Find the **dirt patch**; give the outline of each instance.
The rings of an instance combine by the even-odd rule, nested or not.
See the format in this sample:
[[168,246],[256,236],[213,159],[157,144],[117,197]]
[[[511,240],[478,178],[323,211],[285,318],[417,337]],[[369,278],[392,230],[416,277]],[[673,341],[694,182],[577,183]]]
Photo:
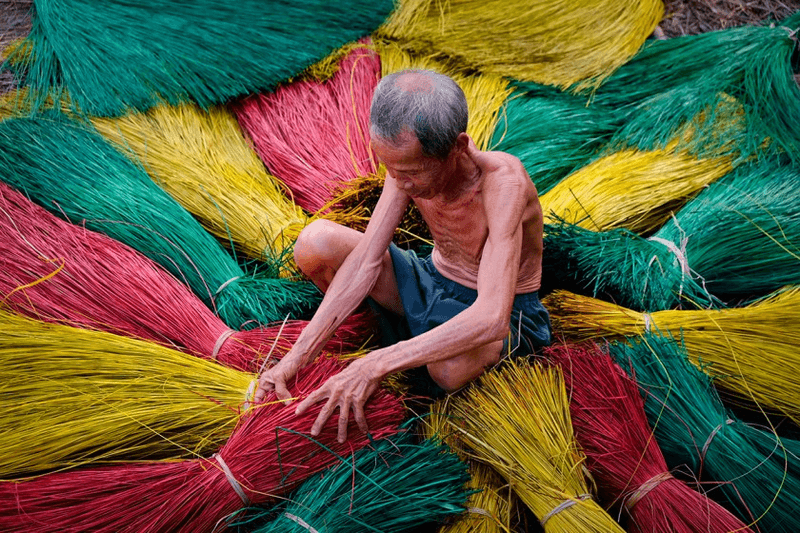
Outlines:
[[[28,0],[0,0],[0,51],[3,51],[7,45],[17,39],[24,37],[30,32],[31,26],[31,21],[30,14],[32,1]],[[7,92],[15,87],[13,77],[8,71],[0,73],[0,94]]]

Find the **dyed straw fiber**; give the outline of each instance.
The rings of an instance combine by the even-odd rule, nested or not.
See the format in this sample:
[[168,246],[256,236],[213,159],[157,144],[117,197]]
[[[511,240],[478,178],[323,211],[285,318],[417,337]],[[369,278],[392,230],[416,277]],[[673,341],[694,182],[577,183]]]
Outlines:
[[[280,358],[289,350],[307,322],[290,320],[286,324],[241,331],[232,331],[183,284],[145,256],[108,236],[62,221],[0,181],[0,301],[10,309],[33,318],[104,331],[149,340],[245,371],[257,371],[274,344],[273,358]],[[328,352],[357,351],[370,335],[371,323],[368,314],[351,315],[324,348]]]
[[800,171],[797,167],[765,161],[743,165],[709,186],[674,215],[661,229],[646,240],[626,230],[592,232],[567,224],[547,225],[545,241],[548,257],[546,261],[556,276],[572,276],[596,294],[608,292],[622,305],[637,310],[657,311],[671,308],[679,304],[683,298],[704,305],[719,299],[732,302],[765,295],[786,285],[800,284],[800,208]]
[[715,379],[717,385],[749,404],[755,402],[772,411],[782,413],[800,423],[800,407],[797,401],[797,392],[800,388],[800,375],[786,369],[800,367],[800,356],[797,349],[800,344],[800,287],[796,285],[746,307],[715,310],[669,310],[643,314],[606,302],[561,291],[548,295],[545,300],[554,328],[569,338],[577,340],[592,338],[638,335],[653,331],[671,334],[682,341],[693,364]]
[[431,405],[429,413],[420,419],[420,424],[424,438],[442,441],[462,459],[467,463],[469,470],[469,480],[466,486],[470,492],[466,505],[466,510],[460,515],[451,519],[438,529],[438,533],[500,533],[512,530],[512,497],[516,503],[516,497],[512,494],[504,480],[489,466],[469,457],[465,450],[465,446],[458,434],[449,427],[448,421],[451,417],[448,401],[440,400]]
[[517,84],[514,93],[507,101],[501,113],[491,141],[492,149],[507,152],[519,158],[541,195],[546,193],[562,179],[583,166],[597,155],[621,125],[620,120],[611,108],[587,103],[586,98],[557,91],[547,87],[530,84]]
[[636,142],[640,148],[651,149],[666,144],[686,120],[732,97],[740,101],[745,111],[747,134],[741,147],[744,155],[762,151],[764,138],[770,138],[770,149],[785,152],[796,161],[800,150],[800,135],[796,126],[800,121],[800,89],[794,79],[792,56],[797,46],[797,38],[792,32],[797,30],[799,24],[795,21],[792,28],[779,25],[772,27],[745,26],[697,35],[649,41],[638,55],[618,70],[598,90],[585,93],[594,103],[624,109],[629,113],[629,132],[637,132]]
[[93,124],[104,137],[114,142],[123,153],[131,154],[133,159],[140,161],[153,180],[199,220],[204,228],[223,242],[230,242],[238,254],[254,259],[275,256],[293,243],[295,237],[306,223],[306,216],[285,194],[281,184],[266,172],[263,165],[245,139],[234,117],[225,108],[215,107],[205,111],[192,104],[176,106],[156,106],[145,114],[133,113],[114,119],[94,119]]
[[206,108],[238,96],[273,88],[279,82],[295,75],[339,46],[368,34],[380,25],[393,9],[392,1],[352,0],[333,3],[315,0],[276,3],[257,0],[244,0],[234,4],[221,0],[181,3],[163,0],[89,2],[80,0],[36,0],[31,34],[26,40],[32,51],[25,62],[26,80],[39,100],[51,92],[66,90],[80,109],[92,115],[117,116],[132,110],[145,110],[160,103],[177,104],[193,101]]
[[554,345],[546,350],[546,355],[562,368],[567,383],[571,416],[577,440],[587,458],[587,466],[597,484],[597,493],[606,506],[623,510],[629,518],[626,530],[632,533],[717,533],[751,531],[746,525],[721,506],[672,475],[652,433],[636,383],[596,344],[585,343],[581,345]]
[[[318,532],[363,533],[378,531],[386,533],[401,533],[432,525],[451,515],[461,512],[468,495],[463,485],[468,477],[465,464],[443,444],[430,440],[415,443],[412,433],[403,431],[397,435],[360,450],[322,474],[310,479],[288,497],[286,504],[277,509],[277,518],[262,526],[250,529],[255,533],[307,533],[312,528]],[[259,523],[257,516],[252,522]]]
[[726,411],[707,377],[687,362],[686,354],[674,340],[652,336],[625,344],[612,344],[609,349],[613,358],[625,369],[635,374],[656,439],[670,467],[674,469],[689,468],[692,474],[707,490],[707,494],[733,511],[755,530],[777,533],[797,531],[797,510],[800,506],[800,442],[778,437],[772,429],[763,429],[743,423]]
[[403,0],[385,25],[379,29],[378,34],[393,39],[425,55],[437,53],[452,57],[465,66],[487,73],[566,88],[575,84],[581,87],[594,86],[634,55],[659,22],[663,14],[663,4],[658,0],[614,2],[606,0],[595,0],[566,4],[544,1],[452,0],[444,4],[433,0]]
[[284,319],[289,312],[296,319],[314,307],[319,300],[319,291],[311,283],[277,279],[277,267],[262,273],[245,273],[215,239],[204,230],[196,220],[152,181],[145,172],[117,151],[100,136],[77,123],[61,118],[20,118],[0,121],[0,178],[13,186],[56,215],[84,225],[89,229],[102,232],[136,249],[160,264],[188,286],[232,328],[251,327]]
[[290,189],[295,202],[310,212],[318,212],[331,198],[330,187],[339,182],[344,182],[376,172],[377,165],[369,145],[369,110],[373,92],[380,76],[380,60],[375,51],[366,45],[355,48],[342,59],[335,74],[328,80],[321,82],[312,79],[298,80],[280,87],[274,92],[252,96],[234,105],[233,109],[243,130],[249,135],[258,154],[268,169]]
[[447,422],[474,451],[476,457],[494,467],[507,481],[522,501],[533,511],[547,532],[610,532],[623,530],[593,499],[582,466],[585,458],[575,442],[570,420],[568,400],[562,375],[559,369],[539,367],[526,361],[509,361],[501,368],[487,373],[461,397],[452,400],[452,416]]
[[[366,405],[365,413],[372,436],[360,432],[352,418],[346,443],[337,443],[337,421],[332,417],[316,440],[306,434],[324,404],[318,404],[299,417],[294,415],[294,409],[272,404],[274,396],[243,418],[228,440],[215,455],[190,460],[132,464],[76,470],[72,472],[51,474],[26,482],[0,484],[0,524],[11,530],[31,532],[74,531],[116,532],[120,531],[209,533],[225,526],[226,521],[236,520],[237,512],[248,505],[271,504],[304,481],[334,464],[350,461],[344,458],[377,440],[393,435],[405,412],[400,401],[379,390]],[[291,389],[296,396],[305,396],[341,367],[335,360],[323,360],[302,370]]]
[[127,459],[149,459],[186,457],[215,450],[228,438],[239,414],[239,407],[251,394],[255,374],[238,371],[152,343],[106,333],[41,322],[0,310],[0,357],[3,361],[0,409],[5,423],[0,442],[4,452],[0,457],[0,479],[14,478],[92,463],[105,463]]

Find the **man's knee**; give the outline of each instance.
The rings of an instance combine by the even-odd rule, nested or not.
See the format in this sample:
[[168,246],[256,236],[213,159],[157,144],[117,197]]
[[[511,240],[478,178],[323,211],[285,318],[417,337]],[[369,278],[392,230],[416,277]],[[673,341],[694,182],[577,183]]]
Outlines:
[[335,259],[337,235],[341,233],[342,226],[330,221],[319,219],[312,222],[301,231],[295,243],[293,252],[295,262],[300,269],[308,275],[319,268],[321,264],[327,265]]
[[432,379],[443,389],[448,392],[453,392],[461,388],[478,377],[487,369],[497,364],[500,359],[503,341],[498,341],[468,353],[440,362],[428,365],[428,371]]

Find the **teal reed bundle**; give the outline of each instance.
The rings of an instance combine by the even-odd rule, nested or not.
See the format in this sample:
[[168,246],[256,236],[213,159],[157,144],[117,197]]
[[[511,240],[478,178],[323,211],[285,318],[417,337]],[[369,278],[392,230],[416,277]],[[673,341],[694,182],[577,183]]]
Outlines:
[[552,88],[535,84],[519,83],[515,94],[510,97],[502,111],[491,142],[492,148],[513,154],[521,160],[540,194],[546,193],[563,178],[592,159],[613,136],[622,123],[610,108],[600,105],[587,105],[585,98],[561,92]]
[[306,533],[313,530],[328,533],[354,533],[379,531],[385,533],[401,533],[422,525],[440,522],[447,516],[462,513],[467,499],[465,484],[469,478],[465,464],[445,445],[433,440],[424,440],[416,444],[410,431],[402,431],[398,435],[364,448],[322,474],[311,478],[289,497],[285,504],[253,518],[250,523],[257,523],[267,516],[278,516],[274,520],[251,530],[255,533]]
[[609,350],[613,358],[637,380],[645,403],[645,409],[656,439],[670,467],[676,472],[686,466],[701,483],[709,483],[707,494],[738,514],[747,523],[754,522],[764,532],[797,532],[797,513],[800,508],[800,442],[778,437],[775,433],[743,423],[726,410],[707,376],[690,363],[682,346],[672,339],[651,335],[629,342],[610,344]]
[[123,0],[35,0],[31,33],[13,61],[21,62],[33,98],[40,104],[50,94],[58,94],[66,89],[79,109],[96,116],[119,116],[130,110],[145,110],[160,103],[176,104],[193,101],[206,108],[239,96],[274,88],[278,83],[290,78],[344,44],[369,34],[381,24],[394,8],[390,0],[349,0],[338,2],[319,0],[299,0],[287,2],[204,0],[189,2],[176,2],[169,0],[142,0],[134,2]]
[[163,266],[186,284],[233,329],[250,328],[284,319],[287,313],[296,318],[306,315],[319,301],[319,291],[310,283],[277,278],[277,267],[246,273],[213,237],[182,207],[154,183],[147,174],[106,142],[103,138],[76,122],[55,115],[51,118],[26,118],[10,119],[0,123],[0,178],[19,190],[56,215],[112,237],[134,248]]
[[[732,97],[741,102],[745,113],[748,134],[739,150],[744,154],[753,154],[763,149],[764,138],[770,138],[770,149],[785,151],[796,161],[800,156],[800,105],[800,91],[793,77],[792,58],[797,49],[797,32],[800,22],[797,15],[773,26],[747,26],[665,40],[649,40],[637,56],[621,67],[594,94],[585,93],[594,103],[620,109],[628,115],[626,127],[618,136],[618,140],[626,141],[643,149],[662,147],[672,139],[680,126],[702,111],[712,109]],[[695,136],[695,140],[703,140],[714,133],[714,121],[708,121],[706,130]],[[691,148],[702,148],[689,142]]]
[[718,299],[731,302],[763,296],[784,286],[800,284],[800,167],[773,161],[747,163],[709,186],[680,210],[654,235],[646,239],[625,230],[593,232],[568,224],[557,224],[546,227],[546,262],[553,273],[568,272],[597,294],[607,292],[614,295],[617,303],[635,310],[655,311],[673,308],[684,298],[699,304],[707,305]]

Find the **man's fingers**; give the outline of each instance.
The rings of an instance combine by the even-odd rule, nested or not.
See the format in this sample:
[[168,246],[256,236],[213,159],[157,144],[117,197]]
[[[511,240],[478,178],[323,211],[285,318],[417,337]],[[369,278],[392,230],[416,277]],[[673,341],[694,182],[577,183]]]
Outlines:
[[277,398],[284,401],[286,405],[289,405],[291,402],[290,398],[292,397],[286,386],[285,382],[281,379],[277,379],[274,384],[274,386]]
[[339,406],[338,433],[338,441],[341,443],[345,442],[347,435],[347,428],[349,417],[350,407],[348,402],[344,401]]
[[337,403],[331,398],[323,407],[320,412],[315,422],[312,427],[311,432],[312,436],[318,436],[322,429],[325,424],[330,417]]
[[356,402],[353,407],[355,418],[359,428],[364,432],[367,433],[369,432],[367,422],[364,411],[363,404],[359,402]]

